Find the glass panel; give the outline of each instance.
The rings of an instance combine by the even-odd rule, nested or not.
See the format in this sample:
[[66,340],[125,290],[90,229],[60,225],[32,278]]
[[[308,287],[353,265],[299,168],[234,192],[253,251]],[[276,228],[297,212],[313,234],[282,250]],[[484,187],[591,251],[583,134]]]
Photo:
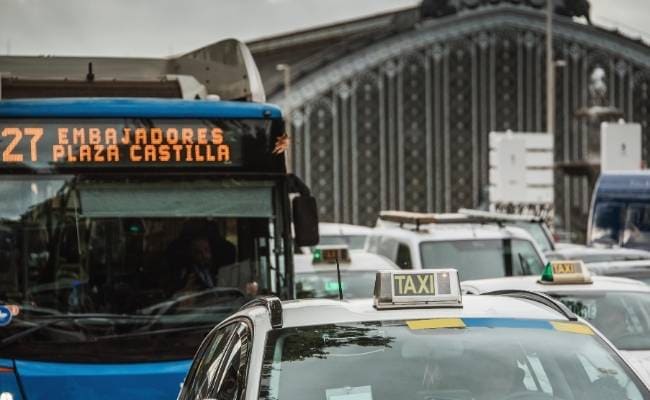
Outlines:
[[230,325],[219,330],[211,337],[209,342],[204,344],[205,348],[197,354],[188,374],[187,378],[183,385],[184,389],[179,399],[200,399],[207,398],[210,383],[214,377],[217,365],[215,361],[216,356],[222,354],[229,339],[233,335],[235,325]]
[[401,242],[398,246],[397,254],[396,263],[400,268],[405,269],[411,269],[412,267],[410,248],[406,245]]
[[644,204],[629,204],[626,211],[625,222],[625,229],[623,233],[623,246],[633,248],[641,248],[643,249],[650,248],[650,205]]
[[589,321],[620,349],[625,350],[650,350],[650,298],[646,293],[624,292],[595,292],[591,291],[587,293],[563,294],[552,294],[577,314]]
[[591,237],[592,242],[606,244],[618,244],[621,230],[622,228],[623,204],[612,202],[603,202],[597,204],[593,215]]
[[[411,330],[402,322],[369,322],[282,329],[270,332],[262,369],[260,399],[294,399],[315,400],[340,398],[347,399],[443,399],[448,400],[559,399],[583,400],[642,399],[648,392],[623,364],[617,355],[595,336],[561,332],[552,329],[524,327],[523,320],[505,320],[495,326],[448,329]],[[588,371],[582,360],[595,369]],[[508,328],[509,321],[517,323]],[[546,321],[535,321],[538,326]]]
[[457,241],[445,241],[425,242],[421,243],[420,248],[423,266],[427,268],[444,267],[452,267],[458,269],[461,280],[482,279],[487,278],[502,277],[507,274],[506,262],[512,266],[514,275],[527,274],[541,274],[544,267],[542,261],[534,247],[528,242],[520,240],[459,240]]
[[[8,198],[16,199],[9,205],[4,204],[0,227],[0,303],[18,304],[23,310],[10,326],[1,330],[0,340],[25,331],[46,317],[63,316],[52,324],[22,337],[2,351],[9,356],[51,359],[58,356],[67,361],[66,354],[76,359],[118,357],[120,361],[191,358],[197,345],[208,330],[255,295],[271,292],[271,256],[274,252],[269,230],[273,220],[267,217],[225,217],[219,214],[224,209],[236,210],[241,200],[239,188],[267,194],[255,200],[263,216],[272,211],[271,186],[261,182],[259,187],[247,187],[251,182],[233,182],[231,196],[220,196],[216,186],[200,182],[160,182],[129,186],[129,196],[113,181],[116,192],[101,190],[92,192],[92,201],[87,202],[87,183],[71,177],[13,179],[0,184]],[[195,183],[211,194],[197,194],[193,201],[195,208],[180,206],[170,215],[149,215],[150,210],[160,210],[182,200],[196,189]],[[111,208],[111,217],[83,213],[83,206],[93,202]],[[69,343],[52,355],[51,343]],[[160,188],[160,197],[152,196],[149,187]],[[78,314],[78,319],[66,318],[64,314]]]
[[549,251],[553,249],[553,245],[544,228],[539,223],[523,222],[512,222],[513,226],[519,227],[527,231],[533,238],[539,247],[542,252]]
[[542,273],[545,265],[534,247],[530,242],[522,240],[516,240],[512,240],[513,266],[513,275],[537,275]]

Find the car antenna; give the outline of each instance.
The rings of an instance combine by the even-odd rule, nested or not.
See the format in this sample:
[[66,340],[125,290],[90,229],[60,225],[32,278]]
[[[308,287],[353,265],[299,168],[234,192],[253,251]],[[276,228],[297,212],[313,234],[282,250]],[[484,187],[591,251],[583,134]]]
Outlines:
[[335,259],[336,260],[337,274],[338,286],[339,296],[339,300],[343,300],[342,282],[341,279],[340,268],[338,254]]

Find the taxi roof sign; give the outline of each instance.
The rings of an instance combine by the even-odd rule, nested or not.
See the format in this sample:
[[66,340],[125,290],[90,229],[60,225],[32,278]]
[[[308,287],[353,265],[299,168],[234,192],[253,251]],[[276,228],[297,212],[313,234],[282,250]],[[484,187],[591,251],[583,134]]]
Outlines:
[[321,246],[318,246],[313,250],[312,255],[312,264],[334,264],[338,261],[340,263],[350,263],[351,261],[349,253],[349,249],[347,245],[325,245]]
[[548,263],[545,268],[538,282],[544,284],[589,284],[593,283],[591,276],[584,264],[582,260],[556,260]]
[[377,271],[374,292],[374,306],[378,309],[403,308],[457,307],[462,307],[462,298],[457,270],[452,268],[444,269],[431,269],[415,271]]

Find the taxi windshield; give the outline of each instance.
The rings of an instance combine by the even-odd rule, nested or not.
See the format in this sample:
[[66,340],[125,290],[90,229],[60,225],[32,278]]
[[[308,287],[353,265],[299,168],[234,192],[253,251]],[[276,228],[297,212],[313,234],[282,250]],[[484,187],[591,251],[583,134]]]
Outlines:
[[579,333],[558,323],[538,320],[482,319],[463,319],[465,328],[412,329],[403,321],[355,323],[279,329],[269,333],[261,377],[260,398],[269,400],[296,399],[310,400],[333,399],[350,400],[354,399],[381,400],[406,399],[451,400],[641,400],[650,395],[616,355],[594,335]]
[[[139,181],[134,177],[130,179],[96,180],[79,176],[50,176],[42,178],[16,177],[0,182],[3,200],[0,206],[0,303],[17,305],[21,311],[10,325],[0,330],[1,352],[22,358],[51,357],[53,343],[64,343],[65,350],[56,352],[67,361],[113,353],[146,360],[155,355],[156,359],[192,357],[195,346],[209,329],[236,310],[256,293],[270,290],[270,279],[263,272],[271,264],[272,244],[269,232],[273,214],[272,183],[266,182],[163,178]],[[97,348],[65,356],[76,348],[72,343]]]
[[560,300],[574,312],[587,320],[603,333],[616,347],[622,350],[650,350],[650,295],[646,292],[614,291],[600,292],[591,291],[567,294],[563,293],[551,294]]
[[[296,294],[297,298],[339,298],[339,285],[336,271],[320,271],[309,273],[296,273],[295,281],[296,283]],[[344,299],[372,298],[373,294],[376,271],[341,271],[341,286]]]
[[452,266],[457,269],[461,280],[483,279],[515,275],[536,275],[542,273],[544,265],[539,255],[532,244],[528,241],[516,239],[506,239],[502,240],[472,240],[438,241],[422,242],[420,248],[423,268],[432,268],[442,266]]

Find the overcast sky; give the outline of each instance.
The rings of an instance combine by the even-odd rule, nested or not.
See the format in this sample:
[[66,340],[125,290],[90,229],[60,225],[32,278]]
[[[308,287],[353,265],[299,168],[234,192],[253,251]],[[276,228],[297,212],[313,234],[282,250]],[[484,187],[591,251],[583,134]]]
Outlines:
[[[110,0],[0,0],[0,54],[23,55],[97,55],[158,57],[186,52],[230,36],[247,40],[372,14],[417,4],[420,0]],[[592,18],[597,24],[610,27],[614,26],[634,37],[642,36],[650,44],[650,0],[592,0]]]

